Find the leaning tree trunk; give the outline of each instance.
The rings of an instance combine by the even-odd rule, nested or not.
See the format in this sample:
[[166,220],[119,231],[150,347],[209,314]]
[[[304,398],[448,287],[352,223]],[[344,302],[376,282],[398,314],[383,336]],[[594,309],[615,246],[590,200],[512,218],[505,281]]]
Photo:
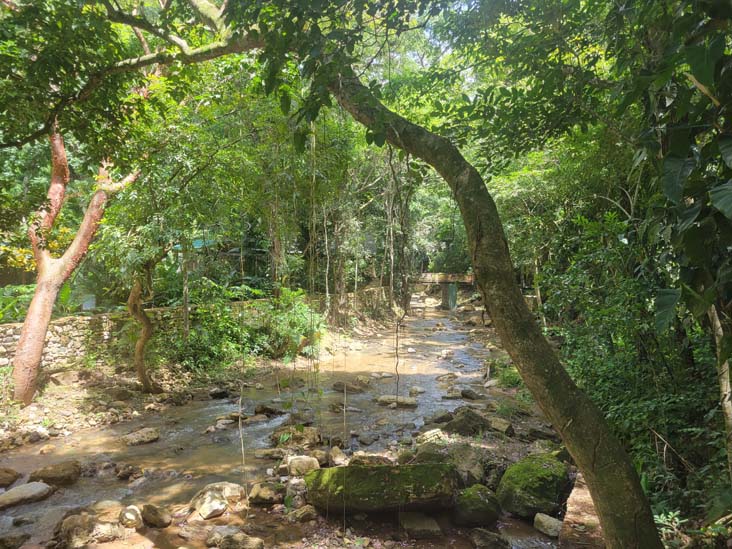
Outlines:
[[23,325],[13,361],[14,399],[26,405],[31,403],[37,388],[37,382],[47,330],[59,290],[83,259],[96,232],[110,194],[124,187],[136,179],[140,173],[131,174],[119,183],[113,184],[107,170],[108,165],[104,162],[99,170],[99,188],[92,196],[82,221],[72,242],[60,258],[53,258],[47,246],[48,236],[63,205],[66,188],[69,181],[69,170],[63,138],[54,127],[50,137],[52,171],[46,203],[36,212],[28,232],[38,272],[36,288]]
[[602,525],[607,546],[614,549],[658,549],[662,547],[649,505],[630,460],[621,444],[611,431],[603,415],[586,394],[574,384],[533,317],[516,282],[505,235],[495,204],[478,172],[450,141],[408,121],[386,107],[348,70],[330,85],[330,89],[341,105],[372,132],[384,133],[388,142],[431,165],[448,183],[460,208],[468,237],[476,279],[497,332],[516,365],[526,385],[561,437],[587,481]]
[[160,390],[152,381],[149,376],[146,365],[145,356],[146,345],[153,335],[153,326],[151,321],[144,309],[142,296],[143,290],[143,286],[139,278],[133,285],[127,301],[128,310],[130,314],[140,325],[140,332],[135,345],[133,361],[138,379],[143,388],[143,392],[148,393],[160,392]]
[[717,372],[720,395],[720,401],[725,427],[725,447],[727,455],[728,475],[730,482],[732,482],[732,384],[731,380],[729,360],[723,357],[724,337],[725,339],[724,327],[721,321],[715,305],[712,305],[708,310],[708,317],[712,326],[715,342],[717,358]]

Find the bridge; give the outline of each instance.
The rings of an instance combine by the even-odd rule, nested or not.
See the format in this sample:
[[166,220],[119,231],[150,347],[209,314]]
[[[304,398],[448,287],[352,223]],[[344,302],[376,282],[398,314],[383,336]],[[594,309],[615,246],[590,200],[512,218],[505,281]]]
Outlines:
[[442,292],[442,299],[441,308],[449,310],[455,309],[457,301],[457,284],[474,285],[474,274],[435,273],[421,273],[415,282],[423,284],[440,284]]

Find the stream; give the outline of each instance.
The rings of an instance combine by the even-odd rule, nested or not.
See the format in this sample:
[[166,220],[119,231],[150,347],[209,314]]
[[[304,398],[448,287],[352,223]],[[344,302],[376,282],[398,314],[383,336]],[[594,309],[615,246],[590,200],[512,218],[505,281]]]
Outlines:
[[[405,437],[410,437],[424,424],[424,416],[466,405],[466,400],[443,400],[450,385],[482,391],[485,359],[505,357],[492,330],[483,328],[472,329],[448,312],[427,308],[422,317],[408,317],[399,334],[399,369],[396,365],[394,332],[383,332],[367,338],[344,341],[334,354],[321,361],[301,359],[258,380],[263,388],[246,387],[241,390],[241,411],[252,415],[256,404],[264,403],[306,416],[326,435],[338,435],[345,443],[346,449],[379,452],[396,446]],[[288,419],[289,413],[242,427],[243,441],[237,427],[206,432],[218,418],[240,410],[239,397],[194,401],[124,423],[80,431],[69,436],[48,441],[57,448],[50,455],[39,455],[40,442],[0,455],[0,464],[25,474],[49,464],[70,459],[97,464],[95,476],[83,476],[72,486],[60,489],[46,500],[0,511],[0,531],[25,532],[32,536],[26,547],[39,546],[52,538],[55,526],[67,512],[107,499],[129,504],[155,503],[181,513],[192,496],[204,485],[222,480],[246,484],[264,478],[276,462],[255,458],[255,449],[271,447],[270,434]],[[266,508],[253,507],[248,513],[248,521],[256,526],[256,535],[265,539],[266,547],[321,547],[310,539],[311,532],[305,524],[290,524]],[[353,538],[364,536],[384,540],[397,530],[393,517],[329,517],[330,530],[348,528]],[[552,548],[558,545],[523,521],[504,517],[496,528],[518,549]],[[203,547],[195,538],[183,539],[178,528],[172,527],[104,545],[108,547]],[[448,535],[440,540],[402,541],[397,547],[471,547],[465,531],[449,526],[449,517],[436,517]],[[398,386],[399,395],[407,395],[411,387],[421,387],[417,408],[392,410],[374,402],[379,395],[395,394]],[[345,394],[345,413],[331,409],[344,403],[344,393],[331,388],[335,381],[354,381],[357,375],[371,378],[370,388],[361,394]],[[120,437],[142,427],[156,427],[161,439],[154,443],[131,447],[125,446]],[[142,468],[146,475],[129,483],[117,480],[113,468],[105,475],[104,463],[128,463]],[[509,438],[490,450],[515,458],[526,453],[528,443]],[[361,446],[357,436],[366,432],[379,437],[371,445]],[[451,372],[458,377],[450,384],[437,378]],[[23,524],[12,526],[13,519],[22,518]],[[224,524],[215,519],[204,524]]]

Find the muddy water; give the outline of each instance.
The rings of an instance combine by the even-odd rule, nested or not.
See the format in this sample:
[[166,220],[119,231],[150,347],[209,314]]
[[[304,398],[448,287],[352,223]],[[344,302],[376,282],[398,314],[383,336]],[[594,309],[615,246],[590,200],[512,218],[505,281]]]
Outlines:
[[[502,355],[500,350],[489,351],[484,340],[474,341],[461,323],[429,309],[424,318],[409,319],[399,334],[399,357],[395,357],[395,335],[392,331],[349,344],[324,361],[302,361],[281,369],[262,381],[264,389],[242,388],[241,409],[251,415],[257,403],[268,403],[309,417],[324,433],[339,436],[354,450],[381,451],[417,430],[430,414],[467,404],[462,400],[443,400],[449,386],[481,388],[485,358]],[[32,519],[29,524],[12,528],[13,532],[29,532],[32,542],[41,543],[51,538],[53,528],[66,512],[102,500],[115,500],[127,503],[158,503],[178,509],[205,484],[222,480],[246,483],[265,477],[273,462],[254,458],[254,450],[270,446],[269,435],[288,418],[288,414],[243,427],[241,440],[237,428],[205,434],[216,418],[239,410],[239,399],[195,401],[123,424],[80,432],[62,440],[55,440],[56,452],[40,457],[37,444],[2,456],[0,464],[26,474],[45,465],[73,457],[85,463],[124,462],[142,467],[147,474],[130,485],[119,481],[112,474],[80,479],[74,486],[60,490],[43,502],[0,511],[0,532],[14,516]],[[270,545],[310,547],[307,542],[291,546],[306,534],[261,510],[251,510],[250,521],[260,522]],[[520,521],[508,519],[499,522],[499,530],[511,541],[514,549],[551,548],[557,545]],[[421,387],[417,408],[392,410],[375,404],[375,397],[387,394],[407,395],[413,386]],[[125,447],[120,437],[143,426],[159,428],[160,441],[139,447]],[[334,382],[352,380],[359,375],[370,377],[371,385],[365,393],[349,394],[331,389]],[[471,547],[460,531],[451,530],[447,540],[418,544],[422,547]],[[357,435],[368,432],[380,437],[368,447],[360,446]],[[160,537],[153,542],[160,547],[178,547],[183,541]],[[436,378],[452,372],[458,377],[449,384]],[[332,411],[332,405],[346,403],[346,413]],[[444,349],[453,352],[449,358],[442,358]],[[359,523],[349,524],[357,536]],[[386,532],[394,525],[384,525]]]

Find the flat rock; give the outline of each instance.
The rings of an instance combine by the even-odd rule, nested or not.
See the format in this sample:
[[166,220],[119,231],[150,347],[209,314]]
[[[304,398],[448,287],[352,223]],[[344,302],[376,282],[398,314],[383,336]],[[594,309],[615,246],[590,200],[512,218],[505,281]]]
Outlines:
[[312,520],[316,520],[319,516],[317,511],[315,507],[311,505],[306,505],[298,509],[292,511],[286,516],[290,522],[308,522]]
[[534,528],[550,537],[558,538],[562,529],[562,521],[543,513],[537,513],[534,518]]
[[473,545],[476,549],[510,549],[511,545],[507,540],[500,535],[482,528],[476,528],[471,531],[470,538]]
[[383,395],[377,398],[377,402],[379,405],[386,406],[396,405],[396,407],[401,408],[416,408],[418,404],[416,399],[412,397],[408,397],[391,395]]
[[0,535],[0,549],[18,549],[22,547],[25,543],[31,537],[30,534],[24,534],[21,533],[17,534],[8,534]]
[[442,537],[443,533],[439,525],[434,518],[428,516],[417,512],[405,512],[399,514],[399,519],[400,525],[412,539],[426,539]]
[[279,460],[284,458],[286,454],[286,450],[282,448],[266,448],[264,449],[256,449],[254,454],[255,458],[260,459],[275,460]]
[[12,469],[3,467],[0,470],[0,488],[6,488],[11,485],[20,478],[21,474]]
[[272,482],[261,482],[253,485],[249,495],[249,502],[256,504],[269,504],[281,503],[284,499],[284,486],[280,484]]
[[81,474],[81,466],[78,460],[70,460],[47,466],[32,472],[29,478],[30,482],[40,481],[55,486],[67,486],[76,482],[79,478]]
[[293,456],[288,458],[287,462],[288,472],[290,476],[301,476],[312,470],[318,469],[320,468],[320,464],[317,458],[309,456]]
[[465,388],[461,390],[461,398],[468,400],[481,400],[485,398],[484,395],[479,394],[478,392],[471,388]]
[[155,428],[149,427],[140,429],[122,437],[124,443],[129,446],[136,446],[154,442],[158,440],[160,436],[159,431]]
[[362,393],[365,391],[365,387],[363,385],[355,383],[340,381],[338,381],[333,384],[332,388],[336,391],[342,393],[345,391],[348,394]]
[[194,496],[189,504],[190,511],[196,510],[202,518],[207,519],[219,516],[225,512],[229,503],[235,503],[240,501],[245,497],[246,493],[243,487],[237,484],[229,482],[220,482],[207,485]]
[[403,509],[450,508],[453,504],[454,495],[458,488],[460,480],[453,466],[446,464],[417,464],[413,465],[385,465],[367,466],[355,465],[315,470],[304,476],[308,489],[307,497],[310,503],[325,511],[370,512]]
[[13,488],[0,495],[0,509],[6,508],[42,500],[53,494],[54,488],[43,482],[28,482],[30,483],[20,485]]

